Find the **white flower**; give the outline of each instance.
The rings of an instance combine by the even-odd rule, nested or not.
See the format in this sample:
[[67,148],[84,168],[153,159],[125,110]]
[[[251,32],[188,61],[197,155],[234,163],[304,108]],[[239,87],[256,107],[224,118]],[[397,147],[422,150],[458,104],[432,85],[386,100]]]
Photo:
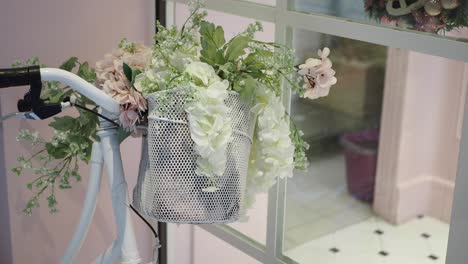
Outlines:
[[335,72],[332,68],[332,61],[328,58],[330,51],[327,47],[322,50],[318,50],[318,55],[321,59],[310,58],[306,60],[305,64],[300,65],[299,68],[298,74],[302,75],[304,79],[304,84],[303,86],[305,90],[304,97],[311,99],[314,99],[328,95],[331,87],[338,82],[335,76]]
[[221,81],[215,73],[213,68],[207,64],[202,62],[193,62],[187,66],[185,72],[190,75],[194,82],[195,92],[195,100],[186,105],[185,111],[187,112],[191,137],[195,144],[194,148],[198,156],[196,173],[209,178],[211,185],[202,191],[213,192],[217,190],[217,177],[223,175],[226,168],[226,151],[232,135],[232,128],[231,119],[229,115],[229,109],[224,102],[228,95],[229,82],[225,80]]
[[257,193],[267,191],[270,187],[276,183],[277,178],[293,177],[294,159],[294,146],[290,137],[289,119],[285,113],[285,109],[279,98],[272,91],[261,86],[258,90],[257,99],[258,105],[253,108],[258,113],[257,122],[257,126],[255,132],[253,145],[251,151],[247,179],[246,195],[243,211],[244,216],[246,210],[253,205]]
[[136,76],[134,84],[134,88],[141,93],[146,94],[147,94],[147,91],[153,91],[153,92],[158,90],[158,85],[162,82],[164,81],[167,76],[167,72],[165,71],[156,72],[154,69],[149,69]]
[[299,69],[301,69],[299,72],[299,74],[303,75],[307,73],[310,68],[313,68],[320,65],[322,61],[318,59],[312,58],[308,58],[304,64],[299,65]]
[[196,84],[202,86],[209,86],[211,81],[219,81],[220,78],[217,76],[212,66],[208,65],[207,63],[201,62],[193,62],[186,66],[185,72],[189,74]]
[[181,50],[176,50],[169,57],[171,65],[175,67],[178,71],[183,71],[187,65],[191,65],[194,60],[194,59],[191,55],[180,51]]

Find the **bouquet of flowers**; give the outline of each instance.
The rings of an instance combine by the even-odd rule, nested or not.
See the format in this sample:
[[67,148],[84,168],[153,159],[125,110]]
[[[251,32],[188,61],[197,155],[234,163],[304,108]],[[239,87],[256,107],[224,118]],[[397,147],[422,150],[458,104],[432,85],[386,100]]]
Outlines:
[[[158,24],[153,46],[149,47],[123,39],[116,50],[97,63],[95,69],[75,58],[70,59],[60,67],[70,71],[76,68],[78,75],[95,84],[121,104],[121,111],[119,119],[122,135],[139,135],[137,126],[146,125],[153,116],[162,117],[174,104],[173,94],[184,94],[181,104],[196,157],[195,174],[206,178],[207,185],[202,192],[214,193],[221,188],[217,182],[226,170],[229,159],[226,152],[232,141],[236,122],[231,111],[239,111],[227,104],[231,95],[237,96],[242,104],[248,105],[253,117],[253,126],[243,208],[247,210],[254,202],[256,193],[268,190],[280,178],[292,177],[294,168],[307,169],[306,151],[309,145],[302,139],[302,134],[292,122],[281,100],[284,86],[301,96],[313,99],[328,95],[330,89],[337,81],[329,56],[330,50],[326,48],[318,51],[318,58],[309,58],[304,64],[296,65],[294,51],[288,47],[274,43],[255,40],[255,33],[263,29],[259,21],[249,25],[247,29],[229,40],[225,39],[223,28],[204,20],[206,13],[198,2],[191,5],[191,15],[180,29],[175,26],[166,28]],[[47,198],[51,211],[55,212],[57,203],[54,193],[56,186],[63,189],[70,188],[70,177],[80,180],[78,169],[80,161],[88,162],[92,143],[96,139],[97,118],[88,111],[79,110],[78,118],[58,117],[49,125],[54,129],[54,136],[49,140],[41,139],[37,132],[23,130],[17,139],[30,142],[37,151],[28,158],[22,157],[18,158],[20,165],[12,170],[19,175],[25,169],[32,170],[38,177],[26,187],[36,192],[28,203],[25,212],[30,214],[32,209],[38,206],[38,197],[47,190],[51,191]],[[60,101],[74,93],[57,83],[47,83],[42,96],[52,101]],[[92,108],[97,108],[86,98],[75,93],[78,101]],[[157,106],[151,106],[152,101],[157,100]]]

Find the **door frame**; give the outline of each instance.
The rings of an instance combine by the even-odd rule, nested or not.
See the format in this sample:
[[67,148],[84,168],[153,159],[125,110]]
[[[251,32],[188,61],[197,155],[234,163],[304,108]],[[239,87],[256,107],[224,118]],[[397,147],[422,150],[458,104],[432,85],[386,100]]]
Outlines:
[[[403,30],[396,30],[386,26],[371,25],[321,14],[296,12],[292,10],[292,0],[277,0],[276,6],[268,6],[240,0],[206,0],[204,5],[208,9],[259,20],[275,23],[275,39],[277,43],[291,45],[291,28],[296,28],[383,45],[395,49],[404,49],[468,62],[468,44],[456,40],[430,34]],[[281,180],[268,192],[267,237],[265,246],[256,242],[234,229],[225,225],[198,225],[203,229],[262,263],[274,264],[288,264],[296,262],[283,255],[282,251],[284,232],[284,222],[287,180]],[[468,203],[464,202],[468,197],[468,175],[468,165],[461,161],[468,159],[468,106],[465,106],[461,144],[453,207],[447,259],[446,263],[451,264],[463,263],[468,257],[468,250],[463,246],[468,245]],[[175,3],[187,4],[189,0],[166,1],[166,21],[168,25],[174,24],[175,18]],[[177,226],[168,225],[168,264],[174,264],[171,260],[177,252],[170,249],[177,246],[177,241],[170,238]],[[401,102],[401,97],[393,96],[385,99],[384,104],[389,108],[398,110],[398,106]],[[399,115],[396,111],[391,118],[386,119],[384,127],[392,127],[397,124]],[[381,137],[381,141],[388,143],[395,139],[392,133],[384,133]],[[288,111],[290,110],[290,92],[286,89],[283,100]],[[394,159],[395,151],[385,152],[380,151],[381,159],[386,158]],[[380,169],[391,173],[393,162],[388,167]],[[468,76],[468,66],[465,62],[465,77]],[[398,63],[405,59],[403,55]],[[394,67],[403,67],[394,63]]]

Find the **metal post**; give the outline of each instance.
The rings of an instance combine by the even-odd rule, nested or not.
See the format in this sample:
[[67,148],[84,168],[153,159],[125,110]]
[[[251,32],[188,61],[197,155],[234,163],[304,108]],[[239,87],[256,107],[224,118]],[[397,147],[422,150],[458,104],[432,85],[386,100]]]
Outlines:
[[[167,225],[166,223],[158,222],[157,225],[157,230],[161,246],[158,250],[159,260],[159,264],[167,264]],[[167,4],[165,0],[156,0],[155,5],[156,10],[155,11],[155,19],[157,22],[158,20],[161,25],[166,26],[166,6]]]

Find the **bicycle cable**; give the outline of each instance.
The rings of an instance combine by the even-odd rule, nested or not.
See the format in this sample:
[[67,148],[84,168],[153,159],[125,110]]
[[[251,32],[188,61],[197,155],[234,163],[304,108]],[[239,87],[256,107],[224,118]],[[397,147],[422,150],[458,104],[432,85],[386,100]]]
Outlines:
[[10,118],[18,116],[21,113],[15,112],[13,113],[11,113],[4,116],[0,116],[0,123],[1,123],[6,120]]
[[111,119],[97,112],[82,105],[74,103],[71,103],[71,105],[94,114],[102,118],[107,121],[108,121],[117,126],[121,126],[118,123]]

